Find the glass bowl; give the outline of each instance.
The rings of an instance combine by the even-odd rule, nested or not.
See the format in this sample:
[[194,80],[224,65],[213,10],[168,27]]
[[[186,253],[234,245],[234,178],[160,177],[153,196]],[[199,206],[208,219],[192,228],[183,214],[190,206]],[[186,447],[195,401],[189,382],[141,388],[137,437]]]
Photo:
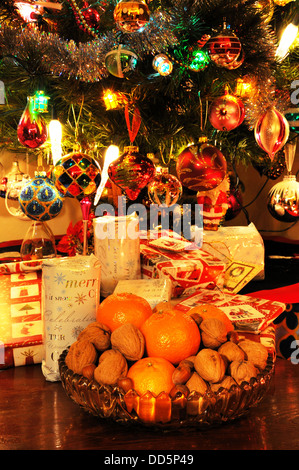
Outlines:
[[227,389],[222,388],[215,392],[208,391],[203,395],[193,391],[186,397],[183,392],[179,391],[173,396],[163,392],[155,398],[149,391],[140,397],[136,391],[130,390],[126,393],[118,387],[100,384],[81,375],[75,373],[66,366],[65,361],[68,349],[61,354],[59,361],[59,368],[62,385],[67,395],[84,410],[98,417],[113,420],[120,423],[137,423],[148,426],[153,426],[166,428],[191,427],[203,428],[234,420],[244,415],[252,407],[257,405],[267,394],[274,372],[275,356],[269,352],[267,365],[264,371],[248,382],[244,382],[240,385],[234,385]]

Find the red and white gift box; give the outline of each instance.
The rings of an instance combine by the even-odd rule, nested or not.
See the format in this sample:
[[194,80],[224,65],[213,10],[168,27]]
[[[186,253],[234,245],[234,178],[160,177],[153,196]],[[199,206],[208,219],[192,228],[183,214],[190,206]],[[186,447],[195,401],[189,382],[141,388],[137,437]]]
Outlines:
[[0,272],[5,273],[0,275],[0,369],[6,369],[11,367],[41,363],[43,352],[43,344],[42,335],[43,331],[41,307],[41,271],[36,264],[32,265],[33,272],[25,272],[25,267],[23,263],[16,262],[2,265]]
[[171,297],[176,298],[185,295],[190,295],[200,287],[223,286],[226,264],[214,256],[199,248],[194,248],[191,243],[182,238],[172,237],[163,237],[156,240],[144,239],[140,239],[141,263],[141,274],[143,279],[170,279],[172,284],[172,290]]
[[216,306],[224,312],[232,322],[236,331],[247,333],[259,334],[272,324],[275,319],[285,310],[285,304],[280,302],[260,298],[256,298],[250,295],[231,294],[224,292],[219,289],[202,289],[176,304],[176,308],[184,311],[188,311],[192,308],[204,304],[211,304]]

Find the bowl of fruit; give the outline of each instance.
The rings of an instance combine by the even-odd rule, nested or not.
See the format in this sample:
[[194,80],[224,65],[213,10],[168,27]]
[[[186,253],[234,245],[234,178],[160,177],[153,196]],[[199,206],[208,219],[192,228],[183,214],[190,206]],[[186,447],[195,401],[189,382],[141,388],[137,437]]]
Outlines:
[[126,423],[139,423],[143,425],[167,428],[187,426],[201,428],[233,420],[242,416],[259,403],[268,392],[274,371],[275,354],[258,341],[240,336],[226,315],[218,308],[212,305],[201,305],[186,312],[179,311],[171,302],[162,302],[152,309],[146,300],[138,296],[125,294],[111,294],[99,305],[96,321],[87,326],[59,358],[59,368],[62,385],[67,395],[84,410],[100,418]]

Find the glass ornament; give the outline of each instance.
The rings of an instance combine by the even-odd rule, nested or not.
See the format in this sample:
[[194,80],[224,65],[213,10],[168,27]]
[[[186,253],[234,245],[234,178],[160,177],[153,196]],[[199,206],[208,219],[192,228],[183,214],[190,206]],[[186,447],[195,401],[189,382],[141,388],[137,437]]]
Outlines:
[[279,182],[269,191],[268,196],[268,201],[267,206],[270,213],[276,220],[283,222],[293,222],[299,220],[299,184],[296,180],[296,175],[286,175],[281,182]]
[[124,148],[124,153],[118,157],[115,161],[110,164],[108,168],[108,174],[113,183],[122,189],[130,200],[136,200],[139,195],[141,190],[150,182],[155,175],[155,167],[151,160],[139,153],[139,147],[131,145]]
[[286,167],[288,174],[291,174],[294,161],[296,153],[296,149],[297,143],[296,139],[292,139],[285,145],[284,150],[284,154]]
[[222,131],[230,131],[234,129],[240,125],[244,121],[245,115],[245,108],[243,103],[241,99],[228,93],[227,89],[224,95],[217,98],[212,102],[209,108],[208,113],[208,117],[211,124],[215,129]]
[[152,203],[162,206],[170,207],[178,201],[182,194],[182,185],[176,176],[172,175],[168,173],[168,168],[164,168],[159,170],[157,168],[155,177],[152,179],[148,185],[148,195]]
[[101,170],[96,160],[86,154],[79,152],[73,152],[61,158],[55,165],[52,171],[52,176],[59,191],[66,197],[73,197],[79,200],[83,218],[83,255],[86,255],[87,251],[87,229],[91,202],[90,197],[96,194],[97,189],[101,182]]
[[288,139],[289,135],[289,125],[286,119],[274,106],[270,106],[260,117],[257,121],[255,125],[254,130],[255,139],[257,143],[268,155],[271,161],[273,161],[275,155],[285,144]]
[[99,26],[100,20],[100,15],[98,11],[96,9],[89,6],[88,2],[84,2],[82,12],[84,19],[90,28],[92,28],[96,30]]
[[113,14],[116,25],[120,28],[122,32],[127,33],[138,33],[143,32],[146,27],[149,23],[150,17],[149,9],[147,5],[144,0],[135,1],[131,1],[121,0],[116,6]]
[[177,158],[176,169],[178,177],[182,184],[184,186],[193,191],[204,191],[216,188],[223,180],[226,174],[227,164],[224,156],[216,147],[208,143],[206,138],[201,138],[198,144],[187,146]]
[[101,180],[101,170],[96,160],[86,154],[79,152],[73,152],[66,155],[59,160],[57,162],[54,166],[52,172],[52,177],[58,190],[66,197],[76,198],[79,199],[94,194]]
[[23,145],[28,148],[34,149],[39,147],[46,142],[47,138],[47,129],[46,122],[40,114],[34,110],[34,97],[27,97],[27,104],[19,122],[17,129],[17,135],[19,142]]
[[153,68],[162,76],[166,76],[170,75],[173,69],[173,65],[169,58],[164,54],[159,54],[154,57],[152,64]]
[[111,51],[106,54],[105,59],[105,65],[109,73],[114,76],[120,78],[124,78],[133,71],[135,70],[138,58],[136,54],[129,49],[124,45],[119,45]]
[[285,117],[287,120],[289,124],[290,130],[292,132],[299,133],[299,107],[297,108],[289,108],[285,113]]
[[20,207],[18,199],[20,192],[25,184],[29,182],[32,179],[29,175],[22,172],[19,167],[18,161],[13,161],[11,169],[7,175],[4,179],[3,184],[5,183],[5,187],[3,187],[3,196],[5,199],[5,205],[7,210],[9,214],[21,220],[30,220],[23,212]]
[[230,69],[234,69],[238,68],[242,64],[244,60],[244,56],[241,43],[238,37],[224,26],[223,30],[218,34],[210,38],[207,42],[205,46],[211,60],[218,66]]
[[24,213],[27,216],[31,219],[39,221],[46,221],[55,218],[61,212],[63,205],[63,196],[56,187],[53,181],[48,178],[45,174],[38,175],[23,186],[19,194],[18,198],[21,209]]
[[27,231],[23,240],[20,251],[20,254],[23,261],[30,260],[35,260],[47,258],[52,258],[56,257],[57,251],[56,252],[55,238],[49,226],[45,222],[37,221],[33,221]]

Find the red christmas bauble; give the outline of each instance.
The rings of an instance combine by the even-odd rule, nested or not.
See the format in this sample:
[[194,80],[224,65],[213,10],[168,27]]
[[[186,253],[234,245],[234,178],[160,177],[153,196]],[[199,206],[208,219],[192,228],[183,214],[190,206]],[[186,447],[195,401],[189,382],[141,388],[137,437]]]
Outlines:
[[240,189],[238,187],[236,188],[231,188],[230,193],[228,196],[227,203],[228,201],[228,207],[227,211],[225,215],[225,220],[228,221],[233,219],[241,212],[243,203],[242,196]]
[[45,121],[41,115],[38,112],[34,111],[34,106],[33,97],[28,97],[27,104],[19,122],[17,129],[17,135],[19,142],[23,145],[28,148],[34,149],[39,147],[46,142],[47,138],[47,126]]
[[108,174],[113,183],[120,187],[126,194],[130,200],[135,200],[139,197],[140,192],[152,179],[155,175],[155,166],[149,158],[140,154],[137,146],[129,146],[124,148],[124,152],[118,159],[111,163],[108,169]]
[[182,184],[189,189],[195,191],[204,191],[216,188],[223,180],[225,176],[227,168],[227,164],[224,155],[214,146],[207,143],[207,139],[203,139],[203,142],[188,147],[182,151],[177,160],[176,169],[178,177]]
[[98,28],[100,20],[100,16],[97,10],[93,8],[90,7],[82,11],[82,13],[84,18],[89,27],[96,29]]
[[287,175],[282,179],[284,180],[279,182],[269,191],[268,198],[268,202],[267,206],[270,213],[275,219],[284,222],[291,222],[298,221],[299,217],[299,182],[296,181],[296,175]]
[[229,131],[234,129],[240,125],[243,121],[245,117],[245,108],[242,101],[238,97],[225,93],[224,95],[215,99],[210,106],[208,114],[209,120],[213,127],[218,130],[223,131]]
[[288,139],[289,135],[289,124],[285,117],[273,106],[270,106],[260,117],[255,124],[254,133],[257,144],[268,154],[271,161],[273,161],[275,155],[285,144]]
[[240,41],[236,35],[225,28],[221,33],[216,36],[210,38],[207,42],[205,46],[208,52],[210,58],[217,66],[226,67],[224,68],[234,69],[240,66],[243,62],[244,58],[242,55],[242,47]]

